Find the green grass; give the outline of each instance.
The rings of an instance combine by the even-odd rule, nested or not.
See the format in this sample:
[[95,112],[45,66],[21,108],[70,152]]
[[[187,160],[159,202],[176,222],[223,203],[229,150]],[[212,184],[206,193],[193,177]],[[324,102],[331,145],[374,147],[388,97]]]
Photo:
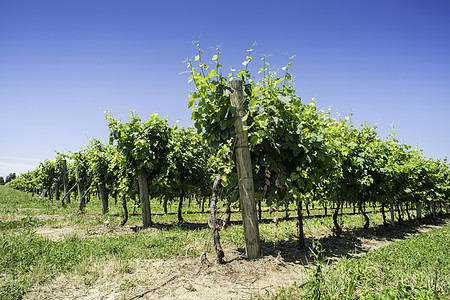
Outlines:
[[16,230],[12,232],[0,232],[0,272],[5,275],[1,280],[0,299],[18,298],[30,287],[52,277],[57,273],[72,269],[77,265],[92,258],[110,258],[114,257],[121,260],[160,258],[166,258],[170,256],[199,255],[197,242],[203,239],[199,230],[186,231],[179,228],[174,228],[170,230],[162,230],[152,234],[144,231],[132,235],[118,236],[100,236],[88,239],[73,235],[67,236],[60,240],[54,241],[41,237],[33,231],[28,229]]
[[16,220],[4,221],[0,220],[0,230],[10,229],[19,228],[31,228],[41,226],[45,223],[38,219],[33,218],[29,216]]
[[450,299],[450,225],[412,238],[394,243],[369,253],[359,258],[341,259],[338,263],[327,268],[322,265],[324,261],[316,257],[316,268],[312,271],[308,282],[285,289],[281,289],[275,294],[268,294],[263,298],[278,299]]

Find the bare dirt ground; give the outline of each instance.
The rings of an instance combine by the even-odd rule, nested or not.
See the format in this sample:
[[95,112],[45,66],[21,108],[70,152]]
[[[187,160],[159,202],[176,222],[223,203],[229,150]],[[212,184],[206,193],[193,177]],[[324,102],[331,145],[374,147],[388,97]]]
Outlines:
[[[177,257],[166,259],[138,260],[130,262],[117,260],[93,261],[79,266],[69,273],[62,274],[32,289],[25,295],[24,299],[191,299],[248,299],[257,295],[264,295],[265,291],[276,291],[279,286],[290,286],[295,282],[303,282],[308,274],[305,266],[309,266],[308,250],[298,250],[294,241],[276,249],[269,245],[263,245],[264,257],[254,260],[247,260],[240,249],[225,249],[225,264],[221,265],[216,262],[214,254],[209,253],[207,257],[208,261],[202,264],[199,257]],[[329,235],[318,236],[306,239],[308,247],[319,240],[331,264],[343,256],[359,256],[388,244],[450,224],[450,217],[445,218],[427,219],[416,221],[406,221],[393,227],[377,226],[366,230],[358,229],[347,231],[339,238]],[[66,234],[72,234],[76,230],[72,228],[47,228],[39,228],[38,233],[53,239],[57,239]],[[85,230],[80,233],[88,236],[94,234],[101,234],[104,229],[100,227],[89,232]],[[127,234],[130,228],[114,234]]]

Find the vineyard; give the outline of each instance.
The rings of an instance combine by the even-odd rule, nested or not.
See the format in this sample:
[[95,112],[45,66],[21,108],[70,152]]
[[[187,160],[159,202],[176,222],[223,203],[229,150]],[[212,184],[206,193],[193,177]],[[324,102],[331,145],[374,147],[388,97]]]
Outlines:
[[[274,73],[265,56],[256,75],[251,74],[250,67],[253,63],[252,48],[246,57],[242,70],[223,75],[220,47],[208,64],[204,62],[203,53],[198,42],[198,54],[186,62],[190,83],[196,87],[189,95],[188,107],[192,109],[193,127],[169,126],[168,121],[155,114],[144,120],[132,111],[128,121],[119,120],[110,114],[106,116],[110,139],[107,145],[94,138],[86,148],[69,154],[58,153],[55,161],[44,160],[36,170],[22,174],[6,185],[29,194],[33,200],[58,211],[57,215],[62,218],[95,214],[103,227],[124,228],[131,224],[141,239],[147,239],[138,233],[151,229],[159,230],[170,225],[193,232],[185,244],[202,244],[207,239],[208,245],[176,250],[163,247],[167,253],[160,253],[158,257],[190,255],[200,257],[201,264],[208,264],[209,242],[214,248],[219,266],[229,261],[222,245],[243,248],[246,258],[259,258],[276,248],[282,251],[285,243],[303,255],[316,246],[314,232],[310,227],[313,219],[323,223],[319,234],[338,238],[345,235],[345,227],[349,222],[367,230],[372,226],[392,226],[448,213],[450,201],[450,165],[448,161],[424,157],[421,151],[399,142],[393,134],[384,139],[369,125],[354,125],[349,117],[332,117],[330,112],[317,110],[314,102],[304,103],[295,90],[293,77],[289,72],[292,62]],[[10,222],[7,229],[27,227]]]

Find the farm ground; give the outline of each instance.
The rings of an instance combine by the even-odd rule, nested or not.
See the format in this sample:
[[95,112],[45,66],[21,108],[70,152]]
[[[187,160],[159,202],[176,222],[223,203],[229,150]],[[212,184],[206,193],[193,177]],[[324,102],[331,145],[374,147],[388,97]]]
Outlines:
[[[208,213],[200,213],[194,205],[186,208],[185,223],[177,226],[176,205],[169,207],[169,214],[164,216],[158,201],[152,203],[155,226],[144,230],[138,230],[141,223],[139,215],[131,215],[126,227],[119,227],[122,206],[111,203],[109,215],[99,215],[99,203],[94,199],[88,204],[86,214],[76,213],[76,203],[72,203],[66,208],[61,208],[58,203],[38,198],[0,186],[0,241],[2,248],[0,279],[0,299],[223,299],[245,299],[263,297],[266,292],[276,292],[279,286],[291,286],[295,282],[304,282],[311,273],[311,268],[314,264],[309,248],[317,248],[320,242],[328,265],[333,265],[343,257],[357,257],[379,248],[450,224],[450,215],[401,222],[394,227],[380,225],[382,221],[381,214],[376,210],[370,213],[370,229],[361,229],[364,222],[361,215],[353,215],[350,206],[341,218],[344,232],[341,238],[333,237],[331,216],[321,217],[325,212],[311,209],[311,216],[304,219],[307,248],[299,251],[296,238],[295,215],[284,221],[285,211],[276,211],[270,215],[266,207],[260,227],[263,256],[255,260],[247,260],[244,254],[239,212],[232,215],[232,225],[221,232],[222,245],[225,251],[225,265],[218,264],[211,246],[210,233],[206,224]],[[200,262],[201,253],[207,250],[207,261]],[[443,266],[444,274],[450,266]]]
[[[214,253],[207,253],[207,262],[201,263],[199,256],[179,256],[162,259],[132,260],[122,261],[118,259],[91,259],[72,270],[34,287],[25,295],[24,299],[248,299],[259,295],[263,296],[267,290],[273,292],[280,286],[290,286],[295,282],[301,282],[305,280],[308,271],[305,267],[311,266],[307,251],[298,251],[295,243],[286,243],[281,246],[263,245],[264,257],[252,261],[245,259],[242,249],[230,247],[225,248],[225,264],[221,265],[216,262]],[[330,265],[343,256],[355,257],[402,239],[406,239],[450,224],[448,216],[443,218],[406,221],[394,227],[374,226],[366,230],[359,229],[347,230],[340,239],[328,234],[319,234],[308,239],[309,245],[314,241],[319,241],[325,251]],[[38,228],[36,233],[53,240],[74,234],[88,238],[97,235],[134,235],[134,227],[128,225],[123,228],[99,226],[87,230],[71,226],[56,228],[45,226]],[[155,229],[145,229],[150,231]]]

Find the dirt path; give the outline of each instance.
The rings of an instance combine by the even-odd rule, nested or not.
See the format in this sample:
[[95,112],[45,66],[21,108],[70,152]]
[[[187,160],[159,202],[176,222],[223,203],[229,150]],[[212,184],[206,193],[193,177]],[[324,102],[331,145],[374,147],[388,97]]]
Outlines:
[[[225,250],[226,264],[220,265],[216,263],[213,254],[208,254],[209,263],[200,264],[200,257],[181,257],[165,259],[141,260],[126,262],[117,260],[103,261],[93,261],[77,267],[73,272],[60,275],[54,279],[31,290],[23,299],[187,299],[248,299],[256,294],[264,294],[265,290],[274,291],[280,286],[291,286],[295,281],[302,282],[306,278],[307,251],[297,251],[294,243],[285,246],[279,251],[266,245],[263,248],[266,255],[258,260],[246,260],[239,251],[231,249]],[[370,228],[366,230],[356,230],[345,232],[342,238],[327,236],[317,237],[331,262],[337,260],[344,255],[349,256],[358,256],[388,244],[450,224],[450,218],[443,219],[406,222],[393,228],[380,226]],[[313,240],[307,240],[311,244]]]
[[278,286],[291,284],[295,281],[303,280],[305,273],[304,267],[294,263],[284,262],[282,258],[268,256],[252,261],[245,260],[239,252],[231,251],[226,251],[225,256],[232,261],[220,266],[213,259],[213,255],[209,255],[210,264],[205,263],[201,266],[199,258],[178,258],[146,260],[138,260],[131,263],[116,261],[103,261],[94,263],[90,266],[82,267],[69,274],[62,274],[50,282],[36,288],[25,296],[25,299],[246,299],[256,293],[264,293],[265,289],[275,290]]

